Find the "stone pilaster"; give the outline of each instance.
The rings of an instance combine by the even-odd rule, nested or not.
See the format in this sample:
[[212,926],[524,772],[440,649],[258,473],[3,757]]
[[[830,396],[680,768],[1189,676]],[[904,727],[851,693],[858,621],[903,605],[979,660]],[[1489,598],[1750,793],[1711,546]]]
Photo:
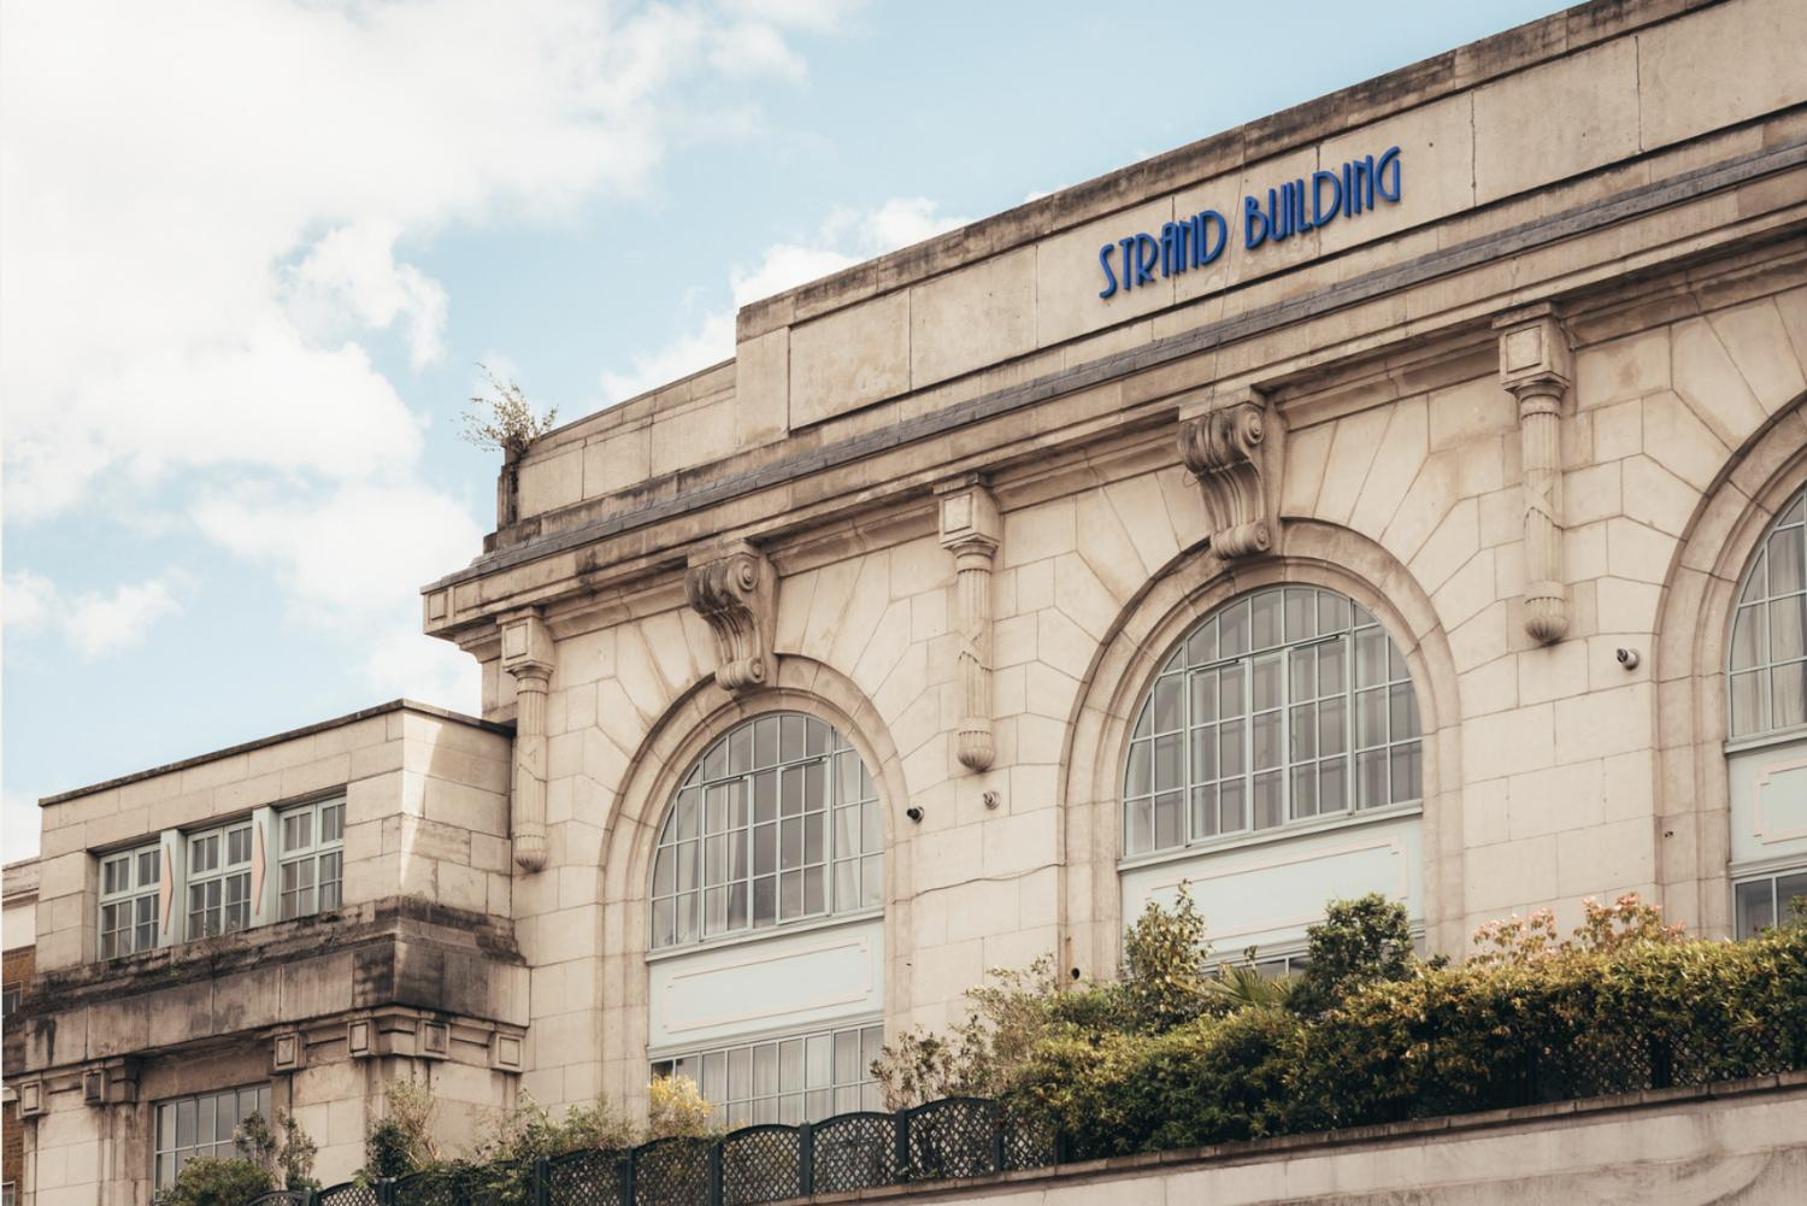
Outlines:
[[776,656],[773,650],[776,617],[777,573],[769,559],[751,544],[740,542],[692,560],[686,578],[688,604],[708,623],[716,638],[718,661],[715,675],[718,685],[731,693],[742,694],[776,681]]
[[962,709],[956,740],[956,755],[962,765],[975,772],[990,769],[995,757],[992,708],[992,579],[995,556],[1001,542],[1001,521],[995,500],[980,478],[964,477],[937,486],[940,497],[940,539],[955,561],[954,626],[958,640],[958,677]]
[[1560,641],[1569,630],[1568,591],[1562,563],[1564,522],[1563,478],[1560,441],[1560,419],[1572,378],[1570,352],[1566,334],[1548,306],[1501,317],[1497,322],[1501,384],[1518,402],[1524,500],[1523,531],[1527,583],[1524,600],[1524,626],[1527,633],[1542,644]]
[[1213,397],[1201,411],[1189,414],[1183,410],[1179,444],[1182,460],[1195,479],[1205,508],[1212,551],[1225,561],[1260,555],[1271,551],[1279,536],[1278,507],[1283,427],[1274,406],[1252,390],[1221,399]]
[[555,661],[554,642],[542,618],[532,611],[505,620],[501,627],[502,668],[515,679],[517,699],[516,731],[513,744],[513,767],[511,801],[511,835],[515,864],[526,873],[541,871],[547,861],[546,797],[546,696]]

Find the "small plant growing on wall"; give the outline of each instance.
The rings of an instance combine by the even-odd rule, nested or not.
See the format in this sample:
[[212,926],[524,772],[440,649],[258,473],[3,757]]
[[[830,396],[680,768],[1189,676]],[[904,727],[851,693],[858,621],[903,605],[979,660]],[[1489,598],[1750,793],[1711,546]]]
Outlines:
[[465,440],[480,447],[494,448],[503,452],[505,461],[512,462],[520,459],[532,445],[555,426],[557,411],[556,406],[539,414],[518,384],[511,380],[505,381],[480,363],[478,367],[488,381],[489,390],[471,396],[462,418],[462,435]]

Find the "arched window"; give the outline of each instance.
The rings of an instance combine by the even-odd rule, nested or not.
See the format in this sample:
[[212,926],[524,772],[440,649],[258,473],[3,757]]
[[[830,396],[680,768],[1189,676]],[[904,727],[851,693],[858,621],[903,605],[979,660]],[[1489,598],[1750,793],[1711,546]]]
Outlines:
[[1807,726],[1807,563],[1807,491],[1794,495],[1758,548],[1742,584],[1734,617],[1728,663],[1731,736],[1735,741]]
[[1751,557],[1740,588],[1732,622],[1727,663],[1730,743],[1727,752],[1731,817],[1730,875],[1733,882],[1733,931],[1741,939],[1787,921],[1793,899],[1807,895],[1807,840],[1799,823],[1807,793],[1807,564],[1807,488],[1789,498]]
[[1124,786],[1124,853],[1131,857],[1348,812],[1416,801],[1422,796],[1422,748],[1419,711],[1409,670],[1399,649],[1373,616],[1342,594],[1311,587],[1277,585],[1223,605],[1188,634],[1163,667],[1141,705],[1130,746]]
[[883,902],[882,823],[874,781],[858,754],[835,728],[807,714],[783,713],[746,720],[712,743],[685,777],[668,810],[656,848],[651,890],[652,946],[657,949],[879,907]]

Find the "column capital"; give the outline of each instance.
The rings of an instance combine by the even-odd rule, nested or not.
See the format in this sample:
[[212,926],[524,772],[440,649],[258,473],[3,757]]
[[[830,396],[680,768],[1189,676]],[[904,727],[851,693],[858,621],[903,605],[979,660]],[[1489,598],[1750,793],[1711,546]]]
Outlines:
[[529,678],[544,680],[549,678],[556,661],[555,644],[541,614],[535,609],[503,615],[499,622],[501,637],[501,667],[518,681]]
[[977,555],[992,556],[1001,543],[1002,521],[995,499],[982,475],[968,474],[938,482],[934,488],[939,498],[939,542],[956,556]]
[[1572,360],[1568,336],[1553,308],[1544,304],[1501,315],[1494,322],[1493,327],[1498,337],[1500,379],[1502,386],[1520,400],[1521,406],[1531,404],[1533,399],[1559,397],[1566,393],[1572,382]]

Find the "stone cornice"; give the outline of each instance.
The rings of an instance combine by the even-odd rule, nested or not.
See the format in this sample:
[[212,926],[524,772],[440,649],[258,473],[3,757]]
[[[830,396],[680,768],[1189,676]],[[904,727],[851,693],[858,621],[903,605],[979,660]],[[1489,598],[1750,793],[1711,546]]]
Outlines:
[[[1288,301],[1267,306],[1053,374],[825,446],[811,446],[753,469],[708,480],[697,471],[685,471],[682,491],[654,481],[642,493],[652,501],[607,513],[597,502],[622,507],[620,498],[577,505],[564,513],[568,520],[590,510],[600,513],[595,520],[496,551],[425,588],[429,592],[443,590],[764,492],[779,489],[1033,406],[1107,387],[1126,378],[1165,368],[1216,349],[1500,261],[1807,164],[1807,140],[1798,140],[1703,167],[1423,255],[1413,260],[1352,277]],[[1393,328],[1393,343],[1402,347],[1450,333],[1428,317]],[[1006,454],[982,454],[943,469],[980,470],[996,467]],[[466,609],[431,631],[450,636],[480,619]],[[887,482],[894,498],[926,493],[930,482]],[[1520,304],[1540,300],[1536,283],[1526,283],[1513,299]],[[880,500],[867,477],[858,504],[874,506]],[[1172,393],[1195,387],[1198,382],[1176,380]],[[1464,315],[1455,326],[1463,330],[1476,324]],[[1709,248],[1696,241],[1687,250],[1704,254]],[[1558,283],[1545,285],[1552,297],[1563,293]],[[561,593],[555,590],[535,595],[540,601]],[[1362,353],[1372,356],[1378,348],[1372,342]],[[1726,242],[1739,236],[1736,230],[1726,231]],[[1037,455],[1051,451],[1045,439]],[[1310,363],[1292,371],[1312,371]]]

